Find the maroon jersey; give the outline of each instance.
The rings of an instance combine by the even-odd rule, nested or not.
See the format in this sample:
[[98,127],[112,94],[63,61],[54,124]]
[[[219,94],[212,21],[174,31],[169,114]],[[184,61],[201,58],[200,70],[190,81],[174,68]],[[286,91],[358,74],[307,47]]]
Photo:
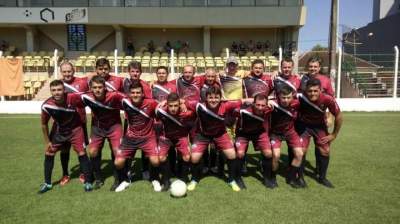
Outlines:
[[88,78],[86,77],[81,77],[83,78],[77,77],[73,77],[71,81],[68,82],[63,80],[65,92],[70,93],[77,93],[81,92],[81,93],[89,91]]
[[201,86],[200,93],[200,100],[201,102],[205,102],[206,100],[206,94],[207,90],[211,87],[216,87],[221,88],[221,87],[220,83],[219,83],[215,81],[212,85],[209,85],[204,82],[205,83]]
[[167,96],[171,93],[176,93],[176,80],[172,80],[167,82],[161,83],[157,82],[153,83],[152,88],[152,98],[156,100],[157,102],[161,102],[165,100],[167,100]]
[[288,107],[286,107],[282,106],[279,102],[279,100],[275,101],[270,101],[274,104],[274,108],[271,115],[271,132],[273,133],[280,134],[284,134],[289,133],[289,132],[294,130],[294,123],[297,118],[300,105],[300,102],[296,99],[294,99]]
[[222,101],[219,106],[215,109],[211,109],[206,106],[206,103],[201,103],[189,102],[188,105],[189,109],[196,111],[197,117],[197,127],[196,132],[200,133],[207,136],[217,136],[222,134],[226,132],[225,121],[225,117],[235,109],[240,108],[241,104],[240,100],[236,101]]
[[105,78],[106,82],[106,86],[107,90],[111,92],[114,91],[123,92],[123,81],[124,79],[125,78],[112,75],[107,75]]
[[321,88],[322,92],[329,95],[334,97],[334,91],[332,87],[330,79],[326,76],[321,74],[318,74],[313,77],[312,77],[308,74],[304,75],[303,75],[301,79],[301,89],[303,92],[303,94],[306,90],[306,84],[309,79],[314,78],[320,80],[321,84]]
[[191,128],[191,123],[193,123],[195,116],[194,112],[190,110],[188,110],[185,112],[181,112],[177,115],[171,115],[168,111],[167,106],[165,106],[161,108],[157,108],[156,112],[156,116],[162,123],[165,136],[166,137],[170,139],[179,139],[177,138],[188,136],[188,134]]
[[122,99],[125,98],[125,95],[119,92],[112,92],[106,91],[105,99],[101,101],[96,100],[92,92],[87,93],[82,95],[82,99],[83,103],[91,109],[92,113],[92,126],[96,126],[100,128],[108,128],[118,123],[121,124],[120,111],[122,107]]
[[272,92],[273,88],[273,83],[270,77],[270,75],[264,74],[260,76],[255,76],[253,73],[252,75],[247,77],[243,79],[243,95],[247,98],[251,98],[260,93],[262,93],[266,95],[267,96]]
[[271,110],[268,108],[261,116],[259,115],[254,114],[252,105],[249,105],[236,111],[235,109],[234,116],[238,118],[236,128],[236,134],[255,135],[261,134],[262,133],[268,131]]
[[[80,77],[73,77],[71,81],[67,82],[63,80],[65,92],[70,93],[83,93],[89,91],[88,78],[86,77],[78,78]],[[86,112],[84,107],[82,108],[77,108],[77,110],[80,116],[83,123],[86,123]]]
[[306,96],[302,94],[298,94],[299,99],[300,103],[299,116],[299,120],[305,123],[305,124],[318,126],[321,125],[326,126],[325,114],[326,108],[335,116],[340,113],[340,109],[337,103],[333,97],[329,95],[321,93],[319,99],[315,102],[311,102]]
[[53,97],[48,98],[41,106],[41,123],[45,125],[52,118],[60,133],[66,133],[70,132],[75,128],[82,125],[80,117],[77,111],[77,108],[83,108],[84,106],[81,101],[79,94],[69,93],[64,93],[64,102],[61,104],[57,104]]
[[[140,79],[140,84],[141,84],[143,88],[144,98],[151,99],[152,97],[152,93],[150,85],[145,81],[141,80]],[[136,80],[133,80],[129,78],[125,78],[123,81],[123,90],[125,94],[129,94],[130,92],[130,85]]]
[[132,101],[127,98],[122,101],[123,110],[125,111],[125,116],[128,121],[128,128],[126,134],[127,137],[132,138],[141,137],[145,137],[155,135],[155,133],[153,129],[155,113],[155,110],[157,106],[157,102],[152,99],[144,99],[142,103],[138,106],[133,105]]
[[205,79],[204,75],[202,76],[195,76],[191,81],[187,81],[183,79],[183,77],[178,78],[176,81],[177,92],[180,97],[180,98],[184,99],[188,101],[199,101],[200,99],[200,91]]
[[273,84],[274,82],[274,90],[277,97],[278,92],[285,86],[286,86],[290,87],[293,91],[293,92],[295,95],[300,88],[301,82],[301,81],[299,77],[295,75],[292,74],[287,77],[281,74],[280,74],[274,79]]

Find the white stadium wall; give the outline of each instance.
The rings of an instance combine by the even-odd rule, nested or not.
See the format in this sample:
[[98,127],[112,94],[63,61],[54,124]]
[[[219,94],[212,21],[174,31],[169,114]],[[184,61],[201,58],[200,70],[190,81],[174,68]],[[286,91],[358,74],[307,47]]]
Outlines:
[[[367,112],[382,111],[393,111],[400,112],[400,98],[367,98],[363,99],[357,98],[343,98],[337,100],[340,107],[342,111],[350,112],[353,111]],[[0,114],[39,114],[42,102],[43,101],[0,101]],[[88,113],[90,110],[87,110]]]

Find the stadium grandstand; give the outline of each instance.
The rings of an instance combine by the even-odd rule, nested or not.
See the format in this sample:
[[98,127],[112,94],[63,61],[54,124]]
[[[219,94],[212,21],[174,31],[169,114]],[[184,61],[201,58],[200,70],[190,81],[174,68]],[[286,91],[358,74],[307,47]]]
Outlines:
[[39,91],[58,70],[53,67],[63,60],[69,60],[76,66],[77,76],[93,72],[96,59],[103,57],[109,59],[120,75],[124,76],[129,62],[133,60],[141,62],[144,72],[144,79],[149,80],[154,69],[160,65],[171,66],[171,49],[174,49],[173,69],[177,74],[185,64],[193,64],[199,73],[209,68],[223,69],[228,54],[238,56],[240,69],[248,70],[252,60],[259,58],[265,61],[267,70],[275,70],[279,67],[278,57],[278,47],[282,47],[284,53],[291,54],[297,52],[297,45],[300,27],[305,23],[306,9],[302,0],[215,0],[211,1],[197,0],[153,0],[147,1],[113,0],[105,1],[95,0],[77,1],[43,0],[39,1],[17,0],[15,1],[0,1],[0,38],[3,58],[21,60],[23,65],[24,99],[44,99],[48,94],[47,90],[42,97]]

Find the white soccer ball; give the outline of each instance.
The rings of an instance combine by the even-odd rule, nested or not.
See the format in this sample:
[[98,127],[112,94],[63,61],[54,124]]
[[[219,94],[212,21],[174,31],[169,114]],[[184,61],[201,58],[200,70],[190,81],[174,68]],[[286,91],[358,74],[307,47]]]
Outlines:
[[178,180],[173,181],[171,185],[170,186],[170,190],[171,196],[176,197],[183,197],[185,196],[187,191],[187,187],[186,183],[178,179]]

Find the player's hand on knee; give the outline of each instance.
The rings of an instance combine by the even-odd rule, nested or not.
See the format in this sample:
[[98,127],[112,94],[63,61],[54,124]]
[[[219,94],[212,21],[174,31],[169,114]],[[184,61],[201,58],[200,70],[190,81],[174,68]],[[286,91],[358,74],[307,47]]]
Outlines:
[[332,134],[330,134],[326,136],[321,138],[321,142],[322,144],[326,144],[332,141],[336,138],[336,136]]

